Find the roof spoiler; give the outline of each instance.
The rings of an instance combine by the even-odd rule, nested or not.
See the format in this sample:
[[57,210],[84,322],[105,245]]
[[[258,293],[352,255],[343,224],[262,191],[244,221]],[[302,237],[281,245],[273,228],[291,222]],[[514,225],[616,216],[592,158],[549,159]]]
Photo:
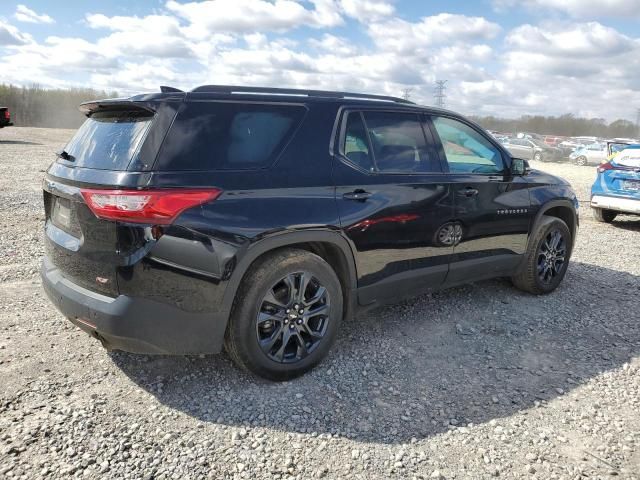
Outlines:
[[87,116],[89,116],[98,111],[134,111],[147,112],[151,114],[155,113],[153,109],[145,105],[122,98],[113,98],[115,99],[96,100],[82,103],[79,107],[80,112]]
[[184,93],[184,91],[174,87],[168,86],[160,86],[160,89],[161,93]]

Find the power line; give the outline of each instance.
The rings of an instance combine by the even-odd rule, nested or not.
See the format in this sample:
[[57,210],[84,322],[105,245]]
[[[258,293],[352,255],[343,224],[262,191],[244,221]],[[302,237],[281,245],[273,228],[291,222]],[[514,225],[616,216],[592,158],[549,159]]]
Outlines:
[[445,108],[445,101],[446,95],[445,93],[447,80],[437,80],[435,83],[434,93],[434,97],[435,105],[441,108]]

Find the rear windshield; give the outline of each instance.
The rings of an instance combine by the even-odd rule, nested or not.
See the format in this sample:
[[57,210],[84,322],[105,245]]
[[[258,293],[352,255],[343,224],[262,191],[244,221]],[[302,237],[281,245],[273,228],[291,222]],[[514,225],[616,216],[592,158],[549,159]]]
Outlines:
[[306,108],[302,106],[275,104],[260,104],[209,102],[188,102],[183,105],[163,144],[155,169],[161,171],[184,170],[234,170],[265,168],[275,160],[289,140],[304,115]]
[[116,112],[97,112],[91,115],[80,128],[65,148],[66,153],[73,157],[71,162],[64,160],[59,161],[81,167],[108,170],[126,170],[131,160],[135,157],[152,121],[152,114],[142,111],[118,111]]

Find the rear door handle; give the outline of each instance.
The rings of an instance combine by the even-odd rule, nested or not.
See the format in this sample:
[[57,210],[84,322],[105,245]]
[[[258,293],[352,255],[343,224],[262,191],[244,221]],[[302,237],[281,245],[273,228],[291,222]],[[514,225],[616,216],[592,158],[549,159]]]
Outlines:
[[363,201],[372,196],[372,193],[359,189],[352,192],[344,193],[342,197],[346,200],[350,200]]
[[460,195],[468,197],[472,197],[478,195],[479,191],[476,189],[471,187],[467,187],[458,191]]

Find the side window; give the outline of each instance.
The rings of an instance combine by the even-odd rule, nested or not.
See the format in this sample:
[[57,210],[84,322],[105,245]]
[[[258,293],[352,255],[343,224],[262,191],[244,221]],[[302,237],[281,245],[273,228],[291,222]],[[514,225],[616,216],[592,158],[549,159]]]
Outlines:
[[368,140],[361,114],[358,112],[348,112],[343,150],[346,157],[354,164],[370,172],[374,170],[373,162],[369,151]]
[[451,173],[470,173],[491,174],[502,173],[504,169],[501,153],[491,142],[478,132],[465,124],[456,120],[444,117],[433,117],[433,124],[441,140]]
[[157,169],[170,171],[193,170],[256,169],[267,167],[281,153],[296,127],[300,124],[306,110],[303,106],[210,102],[187,102],[181,108],[163,144],[157,163]]
[[418,173],[441,172],[440,165],[436,158],[432,158],[428,155],[425,137],[418,115],[413,113],[368,111],[363,113],[371,142],[377,169],[381,172],[406,173]]

